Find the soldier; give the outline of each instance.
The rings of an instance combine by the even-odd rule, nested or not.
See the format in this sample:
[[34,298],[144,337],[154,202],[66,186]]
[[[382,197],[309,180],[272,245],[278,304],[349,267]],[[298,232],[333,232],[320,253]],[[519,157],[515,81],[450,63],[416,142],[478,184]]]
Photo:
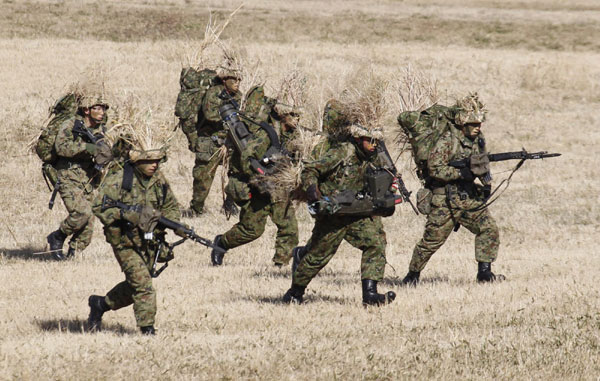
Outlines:
[[[272,259],[274,264],[279,267],[288,264],[292,255],[292,250],[298,243],[298,229],[294,206],[289,202],[271,197],[260,181],[253,181],[259,174],[250,164],[252,159],[258,160],[262,159],[271,144],[270,138],[265,130],[249,122],[249,129],[253,135],[242,154],[235,152],[232,158],[227,189],[228,196],[241,206],[239,222],[224,234],[215,236],[215,244],[226,250],[234,248],[253,241],[263,234],[268,216],[278,228],[275,245],[275,253]],[[262,87],[256,87],[251,90],[247,103],[246,113],[257,122],[267,122],[279,128],[282,146],[286,144],[293,137],[298,121],[298,111],[293,107],[275,106],[272,111]],[[211,258],[212,264],[217,266],[222,264],[224,253],[217,253],[214,249]]]
[[[93,204],[93,211],[103,224],[107,242],[111,244],[115,256],[125,275],[125,280],[112,288],[105,296],[91,295],[88,302],[90,309],[88,321],[89,329],[93,331],[100,330],[102,315],[109,310],[117,310],[132,304],[137,325],[143,334],[155,335],[156,294],[152,284],[151,272],[158,247],[165,235],[164,228],[156,223],[161,216],[175,221],[179,221],[180,215],[178,203],[165,178],[158,168],[160,163],[166,156],[165,147],[156,149],[148,148],[133,149],[129,151],[129,160],[120,171],[112,173],[105,179]],[[105,196],[131,206],[138,206],[138,210],[123,211],[117,208],[102,209],[102,201]]]
[[[112,159],[111,149],[104,136],[105,129],[104,124],[106,111],[109,107],[101,94],[88,94],[82,97],[77,113],[74,117],[67,119],[59,128],[55,142],[55,148],[58,158],[55,166],[60,181],[59,192],[69,214],[57,230],[47,236],[47,241],[55,259],[62,260],[73,257],[77,251],[82,251],[90,244],[93,232],[93,216],[91,208],[92,193],[99,181],[101,167],[109,163]],[[69,245],[67,256],[63,254],[63,244],[68,236],[72,236]],[[94,144],[82,131],[86,129],[98,140]]]
[[221,150],[225,143],[226,135],[219,112],[219,108],[223,101],[222,97],[231,98],[239,103],[241,98],[239,91],[239,86],[241,79],[240,71],[224,66],[218,68],[217,73],[220,83],[208,89],[202,101],[201,111],[196,130],[197,137],[194,149],[196,157],[193,172],[193,195],[189,210],[197,216],[203,213],[204,204],[209,192],[218,166],[223,159]]
[[[381,295],[377,290],[377,283],[383,279],[386,260],[385,256],[386,238],[381,218],[377,216],[342,216],[317,214],[315,223],[306,254],[301,260],[293,275],[292,285],[283,298],[284,303],[302,303],[305,290],[309,283],[333,256],[344,239],[353,246],[362,250],[361,272],[363,305],[385,305],[395,300],[395,294],[391,291]],[[377,140],[383,138],[382,131],[358,126],[352,126],[347,140],[333,146],[318,160],[306,162],[302,175],[302,186],[306,193],[309,204],[327,197],[331,197],[343,191],[350,190],[354,192],[362,191],[365,185],[364,178],[367,168],[381,166],[376,148]]]
[[[452,161],[480,154],[487,150],[481,128],[487,112],[475,93],[459,100],[451,112],[449,130],[442,135],[430,152],[427,165],[428,171],[427,186],[432,192],[431,210],[427,217],[423,238],[415,246],[407,275],[401,282],[405,285],[415,285],[419,282],[420,273],[431,257],[444,243],[452,231],[462,225],[476,235],[475,240],[475,258],[478,263],[478,270],[476,278],[478,282],[492,282],[498,279],[504,279],[503,275],[495,275],[491,270],[491,264],[497,257],[499,245],[499,233],[497,225],[485,205],[491,185],[484,187],[473,183],[477,177],[469,167],[458,169],[448,165]],[[489,172],[489,169],[477,173]]]

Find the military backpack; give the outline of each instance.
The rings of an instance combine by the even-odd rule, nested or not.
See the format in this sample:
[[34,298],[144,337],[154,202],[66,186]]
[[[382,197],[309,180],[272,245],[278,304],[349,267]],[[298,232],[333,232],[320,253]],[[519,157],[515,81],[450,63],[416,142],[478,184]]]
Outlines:
[[445,106],[436,104],[420,112],[416,111],[408,111],[400,113],[397,119],[402,130],[407,137],[410,144],[414,161],[417,167],[417,174],[420,179],[425,181],[428,176],[427,163],[430,152],[436,143],[445,132],[448,131],[451,124],[451,116],[452,108]]
[[195,117],[194,126],[197,122],[204,96],[209,88],[217,84],[217,74],[215,70],[207,69],[197,70],[191,67],[187,67],[182,69],[180,76],[180,91],[178,95],[175,107],[175,115],[181,120],[188,120]]

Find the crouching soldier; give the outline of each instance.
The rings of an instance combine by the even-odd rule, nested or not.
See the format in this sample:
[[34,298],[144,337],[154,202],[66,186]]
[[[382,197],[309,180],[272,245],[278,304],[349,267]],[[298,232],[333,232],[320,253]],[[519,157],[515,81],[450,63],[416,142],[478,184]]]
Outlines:
[[[294,272],[291,287],[282,298],[285,303],[301,303],[307,285],[330,260],[343,240],[362,251],[361,271],[362,289],[363,305],[382,305],[393,302],[396,293],[390,291],[385,294],[378,293],[376,284],[383,279],[386,260],[385,256],[386,238],[381,217],[367,213],[360,215],[339,215],[334,210],[327,213],[316,213],[315,223],[309,245],[297,268]],[[345,140],[333,146],[319,159],[307,162],[302,173],[302,184],[309,203],[319,203],[348,192],[356,195],[365,188],[365,176],[368,169],[381,166],[376,147],[378,139],[384,138],[380,130],[364,128],[360,126],[348,126],[349,133]]]
[[[162,226],[157,224],[159,218],[164,217],[177,221],[181,218],[178,203],[165,178],[158,169],[160,162],[166,157],[165,148],[158,149],[133,149],[129,151],[129,162],[125,164],[122,170],[112,173],[105,179],[93,204],[93,211],[103,224],[107,242],[111,244],[115,256],[125,275],[125,280],[112,288],[105,296],[93,295],[89,297],[90,314],[88,319],[89,329],[93,331],[101,329],[102,315],[109,310],[117,310],[132,304],[137,325],[143,334],[155,335],[156,293],[152,283],[152,271],[157,251],[165,233]],[[125,210],[115,207],[108,208],[102,203],[108,198],[133,206],[137,206],[136,210]]]

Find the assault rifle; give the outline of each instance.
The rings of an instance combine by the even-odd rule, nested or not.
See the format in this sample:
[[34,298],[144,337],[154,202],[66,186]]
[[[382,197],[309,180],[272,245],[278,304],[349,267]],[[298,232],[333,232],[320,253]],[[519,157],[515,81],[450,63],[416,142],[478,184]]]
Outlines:
[[[159,217],[158,224],[173,231],[182,232],[185,238],[183,239],[190,239],[198,243],[211,248],[221,253],[225,252],[221,247],[217,246],[211,241],[197,235],[193,229],[189,228],[182,224],[164,217]],[[101,210],[103,211],[110,208],[118,208],[124,211],[131,211],[140,212],[143,206],[139,205],[129,205],[112,199],[105,194],[102,200]]]
[[[522,160],[522,161],[534,159],[541,159],[560,156],[562,155],[559,153],[548,153],[547,151],[543,151],[531,153],[528,153],[523,147],[522,151],[510,152],[499,153],[493,154],[487,154],[487,158],[489,159],[489,162],[493,162],[509,160]],[[448,164],[451,166],[458,169],[463,168],[468,168],[471,164],[470,157],[464,159],[452,161]]]
[[224,102],[219,108],[219,112],[227,131],[228,136],[236,150],[241,154],[244,150],[248,142],[253,136],[241,118],[262,128],[268,135],[271,143],[263,158],[258,160],[252,157],[250,161],[251,166],[257,173],[262,174],[269,172],[270,166],[273,162],[286,155],[283,151],[277,134],[274,127],[264,122],[258,123],[240,111],[237,102],[224,90],[219,96]]
[[412,208],[414,212],[418,215],[419,214],[417,209],[410,199],[412,192],[408,191],[403,181],[401,176],[396,167],[383,140],[378,141],[378,153],[385,163],[386,167],[390,170],[395,178],[398,188],[404,202],[408,202]]
[[[72,130],[75,135],[80,135],[89,143],[96,145],[102,138],[101,134],[95,135],[88,129],[85,126],[81,120],[76,120],[74,124],[73,130]],[[95,162],[94,167],[100,173],[104,167],[96,163]]]

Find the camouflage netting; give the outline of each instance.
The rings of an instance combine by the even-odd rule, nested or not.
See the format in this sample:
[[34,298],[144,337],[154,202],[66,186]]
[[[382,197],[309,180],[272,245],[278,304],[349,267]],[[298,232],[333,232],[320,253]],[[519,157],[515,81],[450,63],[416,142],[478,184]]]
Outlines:
[[458,100],[457,101],[455,107],[456,111],[454,117],[456,124],[463,126],[468,123],[482,123],[486,120],[487,109],[485,109],[485,105],[480,101],[477,92],[468,95]]

